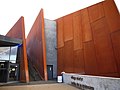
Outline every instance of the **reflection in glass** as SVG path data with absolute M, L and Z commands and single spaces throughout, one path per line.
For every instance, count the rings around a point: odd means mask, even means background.
M 0 47 L 0 61 L 9 61 L 10 59 L 10 62 L 15 63 L 16 63 L 17 51 L 18 46 L 13 46 L 15 47 Z
M 10 60 L 10 62 L 15 63 L 16 63 L 17 52 L 17 48 L 19 47 L 15 46 L 13 47 L 11 47 Z
M 9 60 L 10 48 L 11 47 L 0 47 L 0 60 Z

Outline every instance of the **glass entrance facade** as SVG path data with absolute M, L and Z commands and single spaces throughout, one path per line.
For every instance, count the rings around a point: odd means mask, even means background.
M 19 63 L 17 61 L 17 56 L 18 46 L 13 46 L 11 47 L 0 47 L 0 82 L 2 82 L 15 81 L 19 80 Z

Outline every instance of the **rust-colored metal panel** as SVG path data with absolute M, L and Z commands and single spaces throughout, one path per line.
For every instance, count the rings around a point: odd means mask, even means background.
M 83 42 L 86 42 L 92 40 L 91 26 L 90 25 L 89 17 L 87 8 L 83 9 L 81 11 L 82 24 L 83 38 Z
M 46 43 L 45 32 L 44 27 L 45 29 L 44 23 L 44 19 L 43 8 L 41 11 L 41 17 L 42 31 L 42 38 L 43 52 L 43 57 L 44 71 L 44 79 L 47 80 L 48 80 L 47 75 L 48 77 L 47 72 L 47 67 L 46 62 L 47 64 L 46 53 Z
M 74 58 L 73 65 L 74 63 L 73 69 L 74 67 L 74 73 L 79 73 L 84 74 L 85 73 L 84 68 L 84 63 L 83 50 L 81 49 L 74 51 Z
M 63 18 L 59 18 L 58 20 L 57 18 L 57 47 L 60 48 L 64 46 L 64 42 L 63 31 L 64 30 L 63 23 Z
M 23 39 L 23 33 L 22 28 L 23 30 L 22 23 L 24 24 L 24 21 L 22 21 L 23 17 L 21 17 L 15 24 L 9 31 L 6 35 L 6 36 L 14 38 Z M 24 32 L 25 34 L 25 31 Z
M 65 41 L 64 52 L 64 71 L 67 72 L 73 72 L 73 40 L 71 40 L 66 42 Z
M 44 22 L 43 9 L 42 9 L 36 19 L 31 29 L 29 35 L 28 33 L 27 42 L 27 52 L 29 59 L 29 61 L 30 59 L 32 63 L 33 61 L 33 64 L 36 68 L 39 73 L 40 76 L 45 80 L 47 80 L 47 70 L 46 66 L 47 68 L 46 63 L 46 48 L 44 29 Z
M 94 40 L 95 47 L 96 51 L 97 61 L 99 69 L 99 72 L 103 74 L 106 73 L 113 73 L 117 72 L 116 64 L 115 62 L 115 58 L 113 54 L 112 44 L 111 41 L 109 33 L 108 26 L 106 22 L 106 19 L 104 18 L 101 19 L 93 23 L 92 24 L 92 28 Z
M 61 47 L 58 49 L 58 62 L 60 67 L 58 68 L 58 72 L 60 75 L 61 71 L 70 72 L 74 72 L 95 75 L 107 76 L 111 76 L 118 77 L 118 72 L 117 67 L 119 67 L 120 66 L 119 63 L 119 43 L 118 39 L 120 35 L 116 34 L 111 36 L 114 41 L 113 43 L 112 41 L 111 43 L 110 32 L 109 34 L 110 30 L 112 32 L 118 30 L 120 30 L 120 28 L 118 28 L 118 23 L 120 26 L 120 23 L 115 21 L 118 20 L 119 20 L 120 14 L 118 18 L 118 15 L 117 10 L 112 0 L 106 0 L 104 1 L 84 9 L 78 11 L 68 15 L 61 18 L 59 19 L 63 19 L 63 25 L 61 20 L 61 27 L 64 28 L 62 34 L 61 33 L 60 31 L 60 34 L 61 36 L 58 37 L 60 41 L 59 41 L 62 47 L 62 50 Z M 114 48 L 114 52 L 117 53 L 116 55 L 117 61 L 113 52 L 113 48 Z M 63 42 L 63 38 L 59 38 L 63 36 L 62 35 L 63 34 L 64 38 L 64 44 Z M 63 63 L 62 65 L 59 63 Z M 112 42 L 113 44 L 113 46 L 112 47 Z M 115 16 L 114 14 L 115 11 Z M 113 26 L 111 25 L 114 24 Z M 118 64 L 119 66 L 116 65 Z M 110 7 L 109 5 L 110 3 Z
M 120 29 L 120 14 L 115 4 L 114 0 L 105 0 L 105 2 L 103 2 L 105 14 L 105 16 L 107 20 L 108 25 L 110 29 L 110 32 L 112 32 L 116 31 Z
M 61 72 L 65 71 L 64 70 L 64 48 L 59 48 L 57 52 L 57 68 L 58 66 L 57 71 L 58 73 L 56 74 L 61 75 Z
M 99 74 L 99 76 L 112 77 L 118 77 L 119 79 L 119 74 L 117 73 L 106 73 L 102 74 Z
M 26 47 L 26 45 L 25 32 L 24 21 L 24 17 L 21 17 L 10 30 L 6 35 L 7 36 L 14 38 L 22 39 L 23 43 L 21 47 L 22 54 L 20 56 L 20 61 L 21 59 L 20 64 L 20 81 L 23 82 L 29 82 L 28 66 L 27 56 Z
M 111 34 L 112 42 L 115 56 L 117 61 L 116 61 L 118 69 L 119 77 L 120 75 L 120 30 L 118 31 L 117 31 Z
M 93 22 L 105 16 L 104 14 L 103 5 L 102 3 L 97 3 L 99 4 L 96 4 L 92 6 L 88 7 L 89 16 L 90 18 L 90 22 Z
M 95 50 L 93 41 L 88 42 L 84 43 L 84 53 L 85 67 L 85 74 L 90 74 L 97 75 L 99 73 L 98 70 L 98 64 L 96 58 Z
M 63 17 L 64 33 L 64 40 L 65 42 L 73 39 L 73 18 L 72 14 L 68 15 Z
M 80 11 L 73 13 L 73 33 L 74 39 L 73 37 L 74 45 L 74 50 L 82 49 L 82 34 L 81 21 L 81 16 Z

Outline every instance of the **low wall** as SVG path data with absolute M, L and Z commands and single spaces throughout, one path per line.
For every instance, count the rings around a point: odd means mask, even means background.
M 63 76 L 63 82 L 67 84 L 70 84 L 79 88 L 81 88 L 87 90 L 120 90 L 120 78 L 105 77 L 95 76 L 84 75 L 74 74 L 64 73 Z

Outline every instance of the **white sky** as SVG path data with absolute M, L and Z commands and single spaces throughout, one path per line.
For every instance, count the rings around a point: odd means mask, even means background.
M 0 33 L 1 35 L 5 35 L 12 27 L 21 16 L 24 16 L 25 21 L 25 25 L 26 35 L 26 37 L 33 24 L 41 8 L 45 9 L 44 10 L 44 14 L 45 18 L 52 20 L 53 20 L 65 15 L 76 11 L 89 6 L 104 0 L 0 0 Z M 120 0 L 115 0 L 116 3 L 119 9 L 120 12 Z

